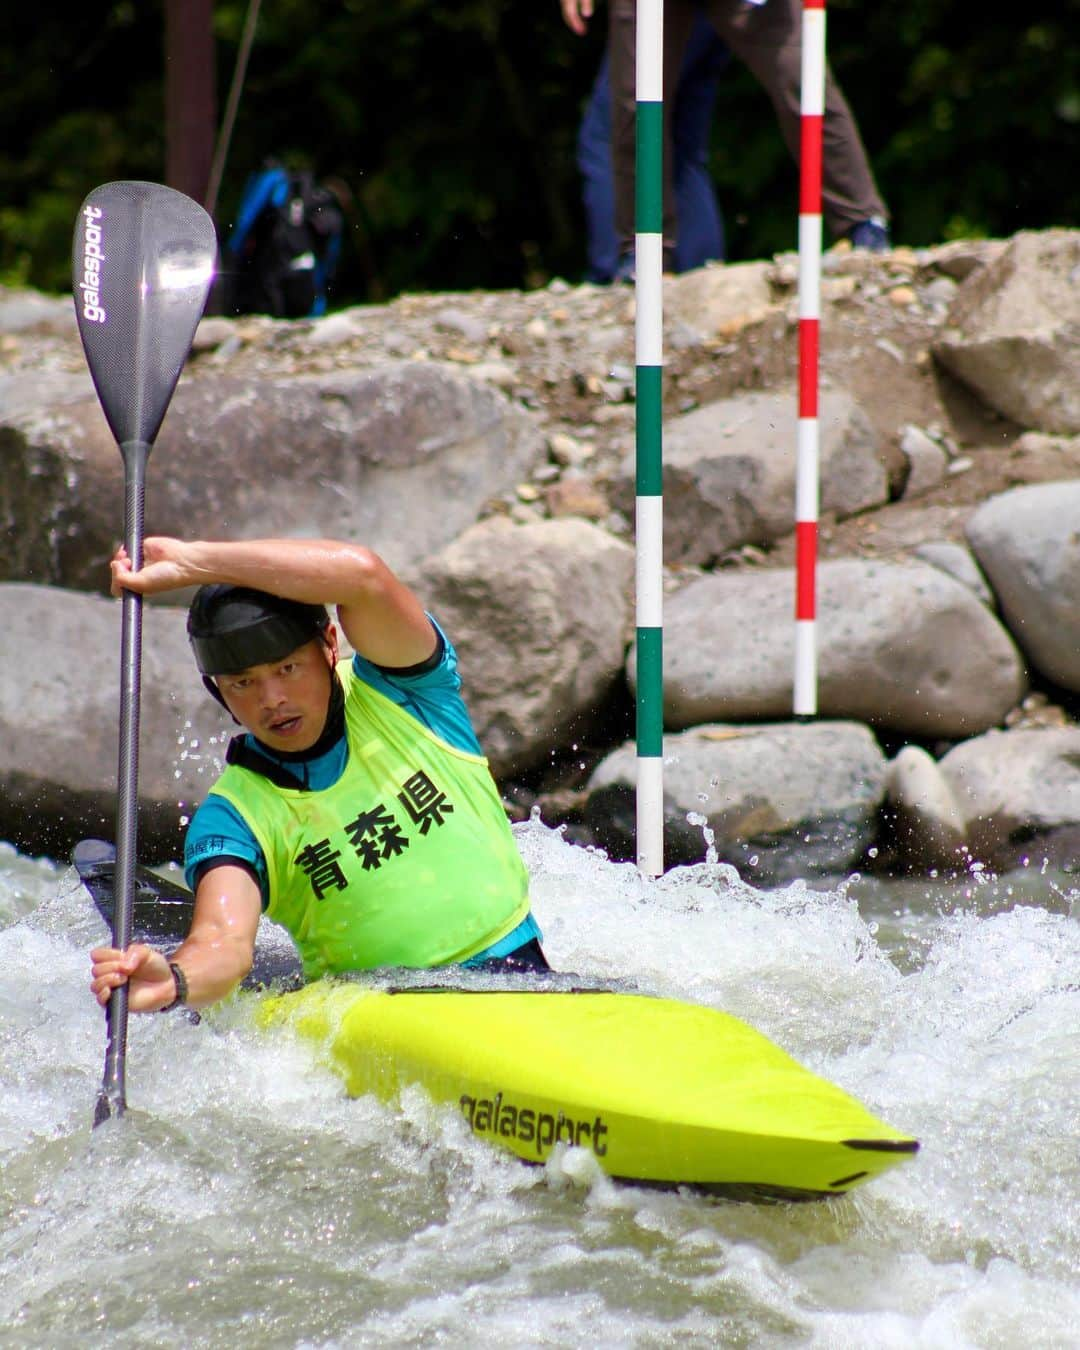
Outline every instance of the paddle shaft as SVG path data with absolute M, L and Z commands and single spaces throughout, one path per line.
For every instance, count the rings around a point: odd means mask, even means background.
M 121 681 L 114 907 L 112 929 L 113 946 L 123 951 L 131 942 L 137 838 L 138 771 L 141 683 L 142 596 L 125 589 L 122 598 Z M 128 988 L 125 983 L 113 991 L 106 1008 L 107 1040 L 103 1081 L 95 1109 L 94 1126 L 114 1115 L 123 1115 L 126 1109 L 125 1080 L 126 1040 L 128 1013 Z M 133 569 L 141 568 L 144 523 L 145 473 L 151 446 L 143 441 L 128 441 L 120 446 L 125 472 L 125 547 Z
M 125 548 L 133 569 L 141 568 L 146 467 L 149 454 L 190 351 L 213 275 L 217 244 L 213 223 L 203 208 L 180 192 L 160 184 L 135 180 L 105 183 L 88 194 L 76 218 L 73 239 L 73 293 L 76 321 L 94 386 L 123 459 L 125 490 Z M 112 928 L 113 946 L 124 951 L 131 943 L 136 856 L 142 601 L 138 594 L 122 590 L 122 653 L 114 906 Z M 108 999 L 105 1071 L 95 1110 L 94 1125 L 126 1110 L 124 1075 L 129 994 L 126 985 L 114 990 Z

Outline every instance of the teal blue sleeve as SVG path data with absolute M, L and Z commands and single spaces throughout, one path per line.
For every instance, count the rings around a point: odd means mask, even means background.
M 522 921 L 510 933 L 488 948 L 461 963 L 466 968 L 476 967 L 488 960 L 505 956 L 532 940 L 542 942 L 543 934 L 531 910 Z
M 355 676 L 393 701 L 454 748 L 476 754 L 483 754 L 462 696 L 457 656 L 452 644 L 432 616 L 428 615 L 443 640 L 442 658 L 432 670 L 417 674 L 396 673 L 377 666 L 355 653 L 352 659 Z
M 269 902 L 268 873 L 262 849 L 247 824 L 229 801 L 211 792 L 195 812 L 186 831 L 184 855 L 185 876 L 189 887 L 194 890 L 197 884 L 199 870 L 202 864 L 216 858 L 233 857 L 252 864 L 258 876 L 264 910 Z

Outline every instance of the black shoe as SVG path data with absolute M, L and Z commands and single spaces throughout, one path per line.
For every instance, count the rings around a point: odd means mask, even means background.
M 635 257 L 633 251 L 620 256 L 612 279 L 614 283 L 624 282 L 630 284 L 634 284 L 636 280 L 635 263 Z
M 623 282 L 633 285 L 636 281 L 635 257 L 633 252 L 620 255 L 612 281 L 616 283 Z M 674 259 L 674 249 L 664 245 L 662 253 L 662 275 L 670 275 L 675 272 Z
M 854 248 L 861 248 L 873 253 L 883 253 L 890 250 L 891 244 L 889 230 L 885 221 L 878 217 L 872 217 L 855 225 L 846 235 Z

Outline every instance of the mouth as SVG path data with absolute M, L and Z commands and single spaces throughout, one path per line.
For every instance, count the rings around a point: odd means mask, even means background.
M 303 718 L 299 715 L 275 718 L 266 724 L 266 730 L 276 736 L 287 738 L 296 734 L 301 729 Z

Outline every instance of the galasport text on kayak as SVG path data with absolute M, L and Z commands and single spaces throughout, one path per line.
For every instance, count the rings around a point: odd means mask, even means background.
M 602 1140 L 608 1132 L 608 1126 L 598 1114 L 592 1121 L 569 1119 L 561 1110 L 557 1116 L 547 1112 L 538 1112 L 528 1107 L 519 1107 L 504 1099 L 503 1093 L 499 1092 L 491 1099 L 478 1099 L 463 1094 L 459 1102 L 463 1113 L 474 1133 L 516 1138 L 524 1142 L 535 1141 L 537 1154 L 559 1142 L 565 1142 L 570 1146 L 588 1146 L 599 1158 L 607 1154 L 607 1143 Z

